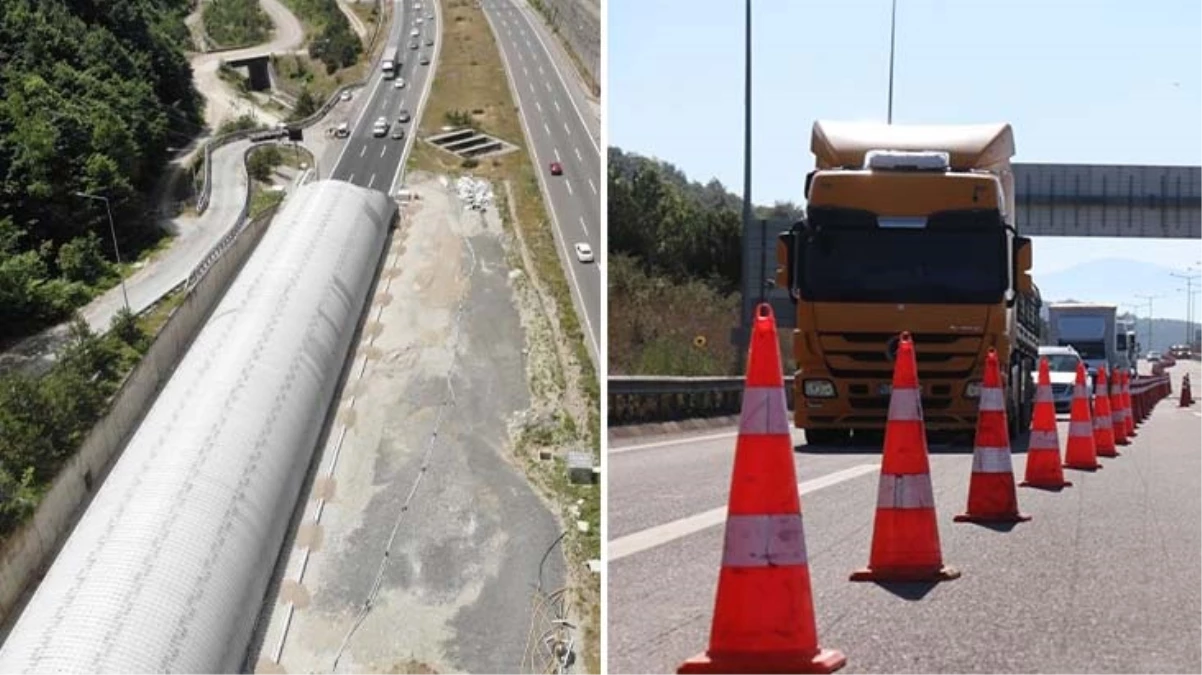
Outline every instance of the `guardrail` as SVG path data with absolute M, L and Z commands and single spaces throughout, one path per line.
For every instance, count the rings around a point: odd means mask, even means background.
M 608 423 L 616 426 L 740 414 L 744 377 L 675 377 L 653 376 L 612 376 L 607 379 Z M 1171 391 L 1168 375 L 1158 376 L 1141 376 L 1131 381 L 1130 388 L 1133 395 L 1155 391 L 1158 396 L 1168 395 Z M 793 376 L 785 376 L 784 385 L 789 409 L 794 408 Z

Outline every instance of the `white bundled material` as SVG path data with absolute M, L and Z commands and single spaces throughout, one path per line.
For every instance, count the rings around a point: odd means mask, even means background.
M 373 278 L 396 207 L 383 193 L 326 179 L 303 186 L 288 200 L 164 387 L 0 649 L 0 672 L 146 673 L 151 672 L 241 672 L 259 610 Z
M 470 210 L 482 211 L 492 206 L 493 198 L 491 184 L 487 181 L 476 179 L 469 176 L 462 176 L 456 182 L 456 191 L 459 198 Z

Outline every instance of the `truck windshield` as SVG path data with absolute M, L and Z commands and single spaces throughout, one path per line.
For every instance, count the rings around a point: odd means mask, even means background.
M 1061 346 L 1072 346 L 1084 360 L 1103 360 L 1107 358 L 1104 341 L 1098 340 L 1062 340 L 1060 342 Z
M 1052 354 L 1046 356 L 1049 363 L 1049 368 L 1051 372 L 1071 373 L 1076 371 L 1078 363 L 1080 363 L 1080 359 L 1076 356 L 1069 354 Z
M 1000 302 L 1008 285 L 1006 238 L 995 210 L 991 221 L 979 217 L 958 222 L 948 218 L 930 217 L 925 228 L 878 228 L 875 214 L 841 209 L 811 209 L 808 232 L 802 237 L 801 254 L 802 271 L 799 287 L 802 297 L 812 301 L 839 302 L 883 302 L 984 304 Z

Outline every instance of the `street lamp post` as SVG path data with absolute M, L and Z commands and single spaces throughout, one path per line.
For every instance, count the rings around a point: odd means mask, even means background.
M 887 124 L 892 124 L 893 106 L 895 49 L 896 19 L 897 0 L 892 0 L 891 25 L 891 33 L 889 63 L 888 98 Z
M 1192 283 L 1200 279 L 1199 275 L 1181 274 L 1170 272 L 1170 276 L 1184 280 L 1186 284 L 1185 292 L 1187 300 L 1186 323 L 1185 331 L 1186 335 L 1184 344 L 1188 345 L 1192 343 L 1192 337 L 1191 333 L 1192 325 Z M 1191 264 L 1190 268 L 1194 267 Z
M 83 192 L 75 192 L 74 195 L 83 198 L 103 201 L 106 207 L 106 211 L 110 225 L 110 231 L 114 245 L 114 249 L 124 301 L 125 307 L 127 311 L 131 311 L 125 282 L 124 275 L 121 269 L 121 260 L 117 238 L 108 197 L 88 194 Z
M 1137 295 L 1136 297 L 1147 301 L 1148 307 L 1148 315 L 1147 319 L 1148 323 L 1148 350 L 1150 351 L 1154 350 L 1153 341 L 1153 301 L 1161 297 L 1158 295 Z

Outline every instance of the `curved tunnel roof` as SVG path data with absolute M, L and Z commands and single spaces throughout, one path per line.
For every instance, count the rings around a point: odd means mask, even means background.
M 0 672 L 239 672 L 291 515 L 377 267 L 396 206 L 385 194 L 338 181 L 321 181 L 301 187 L 287 201 L 193 343 L 124 450 L 0 650 Z

